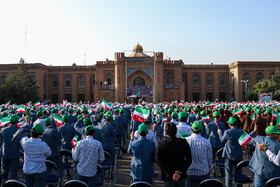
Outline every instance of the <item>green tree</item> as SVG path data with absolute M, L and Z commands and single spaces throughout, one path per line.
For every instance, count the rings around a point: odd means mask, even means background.
M 245 98 L 247 100 L 258 100 L 258 94 L 271 92 L 272 94 L 272 99 L 275 100 L 280 100 L 280 70 L 279 72 L 277 67 L 275 73 L 272 77 L 271 80 L 267 80 L 265 79 L 261 81 L 254 85 L 253 89 L 246 93 Z
M 4 85 L 1 86 L 0 91 L 0 95 L 4 98 L 4 102 L 11 100 L 12 103 L 22 104 L 31 101 L 35 102 L 38 101 L 38 85 L 36 79 L 31 75 L 27 74 L 28 69 L 27 64 L 23 61 L 25 60 L 21 58 L 17 66 L 17 71 L 12 72 L 7 78 Z

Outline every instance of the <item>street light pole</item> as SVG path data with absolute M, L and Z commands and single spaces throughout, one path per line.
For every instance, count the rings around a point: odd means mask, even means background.
M 245 83 L 245 90 L 247 93 L 248 89 L 248 80 L 241 80 L 242 83 Z

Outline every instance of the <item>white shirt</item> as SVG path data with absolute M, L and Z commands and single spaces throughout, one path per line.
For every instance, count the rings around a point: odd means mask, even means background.
M 86 138 L 78 142 L 78 143 L 75 149 L 72 153 L 72 156 L 74 161 L 78 161 L 77 168 L 77 173 L 82 176 L 89 177 L 95 176 L 95 175 L 97 171 L 97 166 L 98 162 L 101 162 L 105 160 L 103 148 L 101 143 L 93 138 L 92 136 L 86 136 Z
M 273 153 L 268 149 L 267 149 L 266 153 L 269 159 L 269 161 L 273 162 L 275 165 L 280 166 L 280 150 L 276 156 L 274 153 Z
M 25 174 L 41 173 L 45 171 L 46 171 L 46 164 L 45 166 L 46 157 L 51 155 L 51 150 L 48 145 L 39 138 L 29 138 L 26 136 L 27 137 L 23 137 L 20 142 L 22 147 L 24 151 L 24 163 L 23 170 Z
M 197 175 L 197 176 L 201 175 L 205 175 L 209 173 L 210 168 L 212 164 L 212 150 L 210 142 L 208 139 L 204 138 L 199 134 L 192 134 L 191 136 L 186 138 L 187 141 L 190 147 L 192 156 L 192 162 L 190 166 L 187 171 L 187 174 L 190 175 Z
M 148 133 L 146 135 L 146 139 L 147 139 L 155 143 L 156 148 L 157 146 L 156 137 L 154 132 L 149 129 L 148 128 Z M 135 131 L 134 136 L 134 140 L 139 140 L 140 139 L 140 135 L 139 135 L 138 131 L 139 130 Z
M 180 138 L 182 137 L 178 134 L 181 133 L 185 134 L 190 135 L 192 134 L 191 130 L 191 126 L 188 125 L 184 122 L 179 122 L 179 124 L 177 126 L 177 133 L 176 137 L 179 138 Z
M 34 127 L 34 125 L 39 123 L 43 125 L 43 128 L 45 131 L 46 127 L 44 123 L 44 119 L 42 119 L 38 118 L 33 124 Z

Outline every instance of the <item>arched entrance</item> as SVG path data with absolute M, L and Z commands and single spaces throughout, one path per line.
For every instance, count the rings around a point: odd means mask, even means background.
M 145 80 L 141 77 L 136 77 L 133 81 L 133 86 L 145 86 Z

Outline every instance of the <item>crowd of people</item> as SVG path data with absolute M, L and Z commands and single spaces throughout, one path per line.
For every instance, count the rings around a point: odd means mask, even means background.
M 21 150 L 23 154 L 23 163 L 24 183 L 28 186 L 46 186 L 48 171 L 45 164 L 46 159 L 57 164 L 59 176 L 63 178 L 65 162 L 59 153 L 62 148 L 72 152 L 72 158 L 76 163 L 77 179 L 86 183 L 90 186 L 96 186 L 97 170 L 97 164 L 105 161 L 104 150 L 110 154 L 110 164 L 115 167 L 115 159 L 121 159 L 123 153 L 127 152 L 134 155 L 131 161 L 131 172 L 132 182 L 144 181 L 153 185 L 154 171 L 154 163 L 161 168 L 161 177 L 166 187 L 197 186 L 204 180 L 216 175 L 213 165 L 217 157 L 217 151 L 223 148 L 222 158 L 225 168 L 221 173 L 225 175 L 225 186 L 232 186 L 233 175 L 243 171 L 235 169 L 237 165 L 244 157 L 243 153 L 251 155 L 249 167 L 254 174 L 254 186 L 263 186 L 269 179 L 280 176 L 280 133 L 278 129 L 280 118 L 280 103 L 275 101 L 267 102 L 217 102 L 213 103 L 205 102 L 186 102 L 177 100 L 173 102 L 153 103 L 140 102 L 136 104 L 100 102 L 96 103 L 76 104 L 65 102 L 58 104 L 45 105 L 38 103 L 34 104 L 18 105 L 9 103 L 1 105 L 0 115 L 1 119 L 0 132 L 1 154 L 1 182 L 2 186 L 8 179 L 18 179 L 18 170 Z M 244 134 L 251 138 L 244 144 Z M 72 177 L 70 172 L 66 169 L 68 179 Z M 131 141 L 126 145 L 127 140 Z

